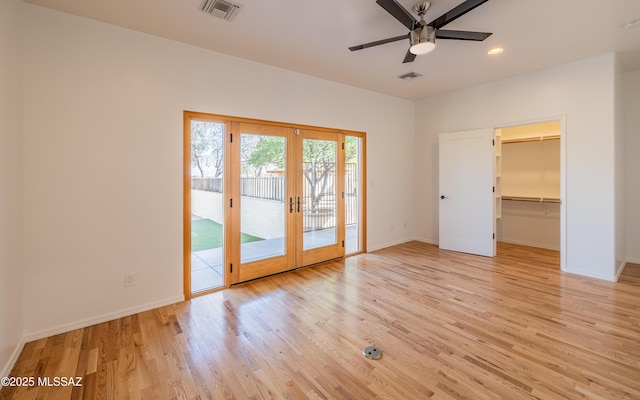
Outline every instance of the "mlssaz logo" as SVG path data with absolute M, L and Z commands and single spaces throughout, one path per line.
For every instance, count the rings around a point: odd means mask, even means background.
M 69 386 L 82 387 L 82 381 L 83 377 L 38 377 L 38 386 L 55 387 L 64 387 Z

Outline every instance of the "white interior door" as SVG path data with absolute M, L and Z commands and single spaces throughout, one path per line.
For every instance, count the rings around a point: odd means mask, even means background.
M 493 143 L 494 137 L 493 129 L 478 130 L 440 134 L 439 147 L 439 246 L 443 249 L 486 256 L 495 256 L 495 219 L 493 185 L 494 181 L 495 156 Z

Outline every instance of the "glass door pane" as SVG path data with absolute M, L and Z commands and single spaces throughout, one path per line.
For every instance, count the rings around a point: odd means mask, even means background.
M 302 206 L 297 213 L 296 231 L 297 235 L 297 266 L 304 266 L 344 256 L 344 201 L 342 196 L 344 189 L 344 152 L 341 146 L 343 135 L 333 132 L 301 130 L 300 135 L 296 137 L 296 160 L 297 174 L 296 199 L 300 199 Z
M 190 194 L 191 202 L 191 294 L 224 286 L 223 256 L 224 242 L 224 148 L 225 124 L 218 122 L 191 120 L 191 190 Z
M 243 282 L 295 268 L 295 245 L 293 232 L 295 220 L 294 193 L 294 182 L 289 177 L 294 155 L 290 147 L 292 129 L 275 126 L 244 123 L 233 123 L 232 128 L 238 138 L 233 140 L 232 147 L 233 160 L 231 177 L 233 227 L 232 248 L 232 263 L 240 266 L 231 273 L 231 283 Z
M 362 232 L 363 228 L 361 223 L 363 210 L 362 205 L 362 184 L 361 176 L 362 156 L 361 149 L 362 138 L 351 136 L 345 136 L 345 230 L 345 254 L 351 254 L 363 250 L 361 245 L 363 236 Z
M 303 181 L 302 191 L 303 213 L 303 251 L 331 245 L 337 243 L 337 227 L 336 223 L 337 207 L 337 181 L 336 176 L 337 142 L 330 140 L 303 139 L 302 167 Z
M 285 255 L 286 217 L 286 202 L 287 198 L 286 187 L 286 137 L 242 133 L 240 138 L 241 154 L 240 188 L 241 202 L 241 243 L 240 250 L 242 263 L 260 260 Z

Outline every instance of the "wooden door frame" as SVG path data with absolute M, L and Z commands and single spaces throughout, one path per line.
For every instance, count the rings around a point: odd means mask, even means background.
M 299 131 L 299 135 L 296 136 L 296 147 L 295 151 L 296 155 L 296 196 L 304 198 L 303 188 L 304 186 L 304 178 L 300 167 L 303 163 L 304 143 L 307 135 L 312 140 L 327 140 L 336 142 L 336 149 L 335 176 L 337 179 L 335 188 L 337 201 L 336 208 L 336 244 L 315 249 L 304 250 L 303 246 L 304 232 L 304 216 L 300 211 L 296 218 L 296 233 L 302 233 L 298 235 L 296 243 L 296 266 L 301 267 L 310 265 L 332 259 L 343 257 L 345 254 L 345 206 L 344 198 L 339 194 L 344 194 L 344 181 L 345 171 L 344 148 L 344 141 L 345 135 L 341 132 L 331 132 L 306 129 Z M 337 250 L 334 246 L 338 246 Z
M 230 285 L 230 277 L 228 273 L 224 273 L 224 286 L 215 288 L 196 293 L 192 293 L 191 286 L 191 121 L 194 120 L 220 123 L 225 125 L 224 154 L 224 171 L 228 171 L 231 165 L 231 159 L 226 155 L 230 154 L 230 143 L 228 139 L 228 135 L 231 130 L 231 122 L 223 116 L 189 111 L 184 111 L 183 114 L 183 286 L 185 299 L 189 299 L 195 297 L 217 291 Z M 226 206 L 224 212 L 224 222 L 223 226 L 224 232 L 224 238 L 230 237 L 231 221 L 231 212 Z M 223 194 L 224 204 L 228 204 L 231 190 L 231 179 L 224 179 Z M 226 261 L 230 256 L 230 247 L 226 242 L 223 247 L 224 253 L 223 257 Z
M 367 167 L 366 158 L 366 134 L 359 132 L 351 132 L 343 131 L 345 143 L 347 137 L 355 137 L 359 139 L 361 148 L 358 157 L 359 188 L 361 195 L 358 202 L 360 209 L 358 220 L 359 220 L 359 233 L 361 236 L 360 250 L 353 253 L 346 254 L 347 256 L 368 252 L 366 247 L 367 241 L 366 217 L 367 215 L 367 183 L 366 165 Z
M 295 247 L 295 214 L 286 211 L 287 205 L 285 200 L 285 255 L 262 259 L 245 264 L 241 263 L 241 244 L 240 240 L 241 234 L 241 188 L 237 179 L 230 179 L 232 188 L 230 194 L 232 199 L 237 199 L 236 204 L 231 210 L 232 218 L 231 227 L 237 227 L 238 229 L 229 233 L 230 243 L 230 255 L 229 260 L 231 264 L 238 267 L 229 268 L 230 284 L 239 283 L 295 268 L 295 252 L 291 250 Z M 234 141 L 231 145 L 232 151 L 230 155 L 232 165 L 230 171 L 231 176 L 241 171 L 240 149 L 241 135 L 245 134 L 258 135 L 264 135 L 276 137 L 282 137 L 286 139 L 285 154 L 286 161 L 285 166 L 286 198 L 293 199 L 295 184 L 292 167 L 294 169 L 295 159 L 293 133 L 292 129 L 278 125 L 241 122 L 231 122 L 231 132 L 235 133 Z M 272 270 L 283 262 L 292 267 L 285 270 Z M 244 270 L 243 265 L 253 264 L 251 273 Z M 271 269 L 271 273 L 263 274 Z M 252 269 L 258 268 L 257 272 Z
M 366 252 L 367 235 L 366 178 L 366 132 L 345 130 L 309 125 L 298 124 L 214 114 L 184 110 L 183 115 L 183 281 L 184 297 L 188 299 L 230 287 L 232 281 L 230 272 L 225 273 L 224 287 L 200 292 L 195 294 L 191 293 L 191 146 L 190 123 L 191 119 L 224 123 L 226 128 L 226 134 L 233 134 L 231 127 L 233 122 L 284 127 L 294 129 L 337 133 L 345 136 L 358 137 L 361 141 L 361 146 L 359 158 L 360 190 L 361 189 L 359 226 L 361 237 L 360 250 L 349 255 L 357 254 Z M 225 220 L 224 229 L 225 238 L 231 238 L 231 226 L 235 222 L 229 207 L 225 207 L 224 216 Z M 224 203 L 228 205 L 235 188 L 231 179 L 224 179 Z M 225 171 L 231 171 L 232 158 L 227 156 L 231 154 L 230 141 L 225 139 Z M 231 243 L 225 243 L 224 249 L 225 269 L 231 258 Z

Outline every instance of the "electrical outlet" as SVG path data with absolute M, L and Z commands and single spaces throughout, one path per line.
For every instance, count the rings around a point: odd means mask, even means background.
M 124 286 L 127 287 L 134 286 L 135 284 L 135 273 L 131 272 L 133 273 L 126 273 L 124 277 Z

